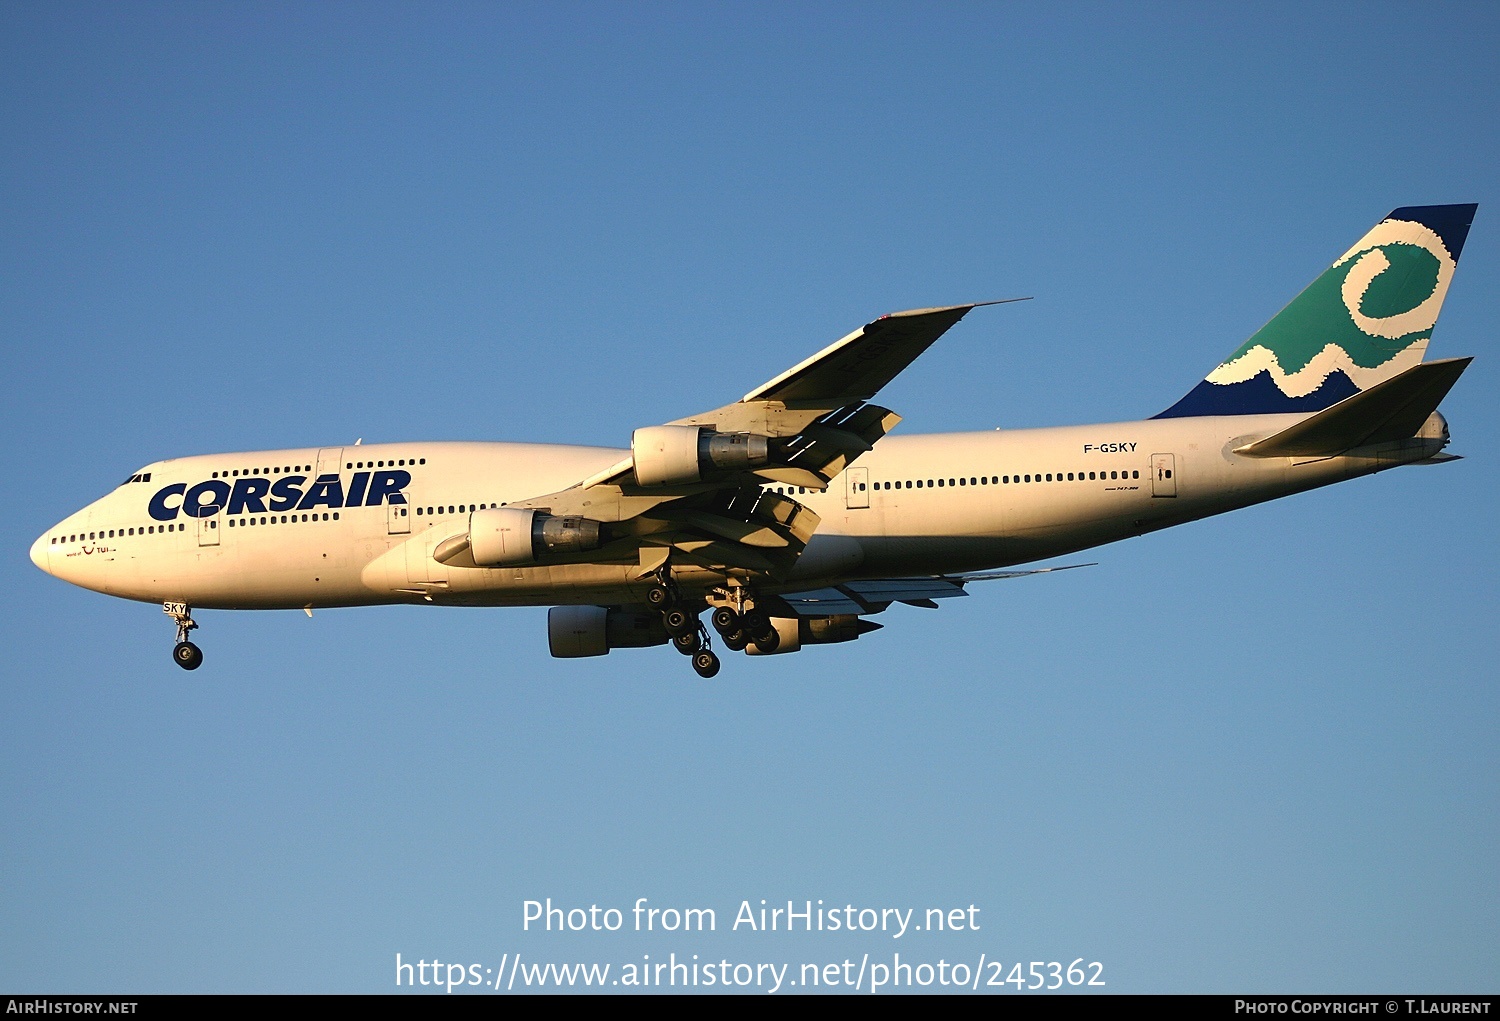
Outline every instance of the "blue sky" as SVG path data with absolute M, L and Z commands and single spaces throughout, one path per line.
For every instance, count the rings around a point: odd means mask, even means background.
M 16 604 L 1 625 L 10 664 L 0 689 L 0 988 L 20 991 L 391 991 L 402 959 L 640 961 L 643 954 L 802 964 L 901 953 L 906 960 L 1101 960 L 1110 991 L 1491 991 L 1500 976 L 1500 767 L 1495 746 L 1497 374 L 1491 311 L 1500 297 L 1495 226 L 1500 20 L 1492 6 L 951 5 L 7 5 L 0 26 L 0 339 L 6 354 L 0 569 Z M 1444 405 L 1462 463 L 1385 474 L 1108 547 L 1090 570 L 983 586 L 934 612 L 898 606 L 860 643 L 727 665 L 707 684 L 665 649 L 567 663 L 547 658 L 543 609 L 201 613 L 205 668 L 189 675 L 170 665 L 171 626 L 158 609 L 76 590 L 37 573 L 24 552 L 33 538 L 149 461 L 179 454 L 402 439 L 503 439 L 624 445 L 631 430 L 728 402 L 873 316 L 890 310 L 1025 295 L 1037 300 L 973 313 L 881 395 L 913 432 L 1133 420 L 1169 406 L 1388 210 L 1400 205 L 1475 201 L 1481 206 L 1430 352 L 1479 357 Z M 911 936 L 726 932 L 741 900 L 908 908 L 980 906 L 980 931 Z M 644 895 L 654 904 L 715 908 L 721 930 L 704 936 L 523 932 L 524 899 L 627 908 Z

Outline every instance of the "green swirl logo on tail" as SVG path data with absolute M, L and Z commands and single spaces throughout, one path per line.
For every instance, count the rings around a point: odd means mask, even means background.
M 1420 364 L 1452 278 L 1475 206 L 1403 207 L 1379 223 L 1185 397 L 1160 417 L 1318 410 Z

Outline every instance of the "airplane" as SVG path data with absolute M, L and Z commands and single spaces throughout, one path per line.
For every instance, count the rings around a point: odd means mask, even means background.
M 883 626 L 869 619 L 896 603 L 932 607 L 976 582 L 1067 568 L 1013 568 L 1402 465 L 1447 463 L 1448 425 L 1437 408 L 1472 358 L 1423 359 L 1477 206 L 1466 204 L 1396 208 L 1173 406 L 1142 422 L 888 437 L 901 417 L 871 398 L 968 312 L 988 302 L 897 312 L 875 319 L 727 406 L 633 431 L 629 449 L 492 442 L 409 442 L 191 456 L 157 461 L 38 537 L 29 553 L 37 567 L 75 586 L 161 605 L 177 627 L 174 662 L 190 671 L 202 664 L 192 609 L 302 609 L 381 604 L 548 607 L 549 651 L 562 659 L 671 643 L 705 679 L 721 669 L 703 613 L 725 648 L 760 656 L 855 640 Z

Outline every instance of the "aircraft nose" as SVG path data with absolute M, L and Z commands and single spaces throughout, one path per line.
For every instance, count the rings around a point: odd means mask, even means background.
M 30 551 L 30 557 L 33 563 L 40 569 L 50 574 L 49 551 L 50 540 L 48 535 L 42 535 L 32 545 Z

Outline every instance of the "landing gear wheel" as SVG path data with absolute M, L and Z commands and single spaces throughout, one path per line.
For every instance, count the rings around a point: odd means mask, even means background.
M 193 643 L 186 641 L 182 641 L 175 646 L 173 652 L 173 659 L 181 667 L 186 670 L 195 670 L 200 666 L 203 660 L 203 655 L 200 649 Z
M 746 632 L 753 636 L 763 635 L 767 630 L 773 630 L 769 615 L 763 610 L 757 608 L 745 612 L 741 617 L 741 625 Z
M 693 656 L 702 650 L 704 644 L 702 638 L 695 629 L 673 637 L 672 642 L 675 648 L 685 655 Z
M 776 652 L 781 643 L 780 633 L 772 626 L 768 631 L 754 638 L 754 642 L 758 651 L 763 654 L 770 654 Z
M 693 655 L 692 668 L 702 677 L 706 679 L 714 677 L 719 671 L 721 663 L 717 656 L 712 651 L 704 649 Z
M 726 648 L 736 652 L 743 651 L 749 644 L 749 636 L 742 630 L 737 630 L 721 636 Z
M 724 636 L 731 634 L 741 627 L 741 617 L 732 607 L 718 607 L 712 614 L 711 621 L 714 629 Z
M 663 625 L 668 634 L 675 638 L 689 632 L 696 632 L 698 625 L 696 618 L 685 609 L 678 607 L 673 607 L 662 614 Z
M 658 584 L 651 587 L 646 594 L 646 602 L 654 609 L 663 610 L 673 602 L 672 592 L 663 585 Z
M 176 625 L 177 641 L 173 651 L 173 659 L 182 669 L 193 670 L 201 665 L 203 658 L 201 650 L 187 639 L 190 632 L 198 628 L 198 624 L 191 618 L 191 609 L 186 603 L 169 601 L 162 604 L 164 613 L 170 617 Z

